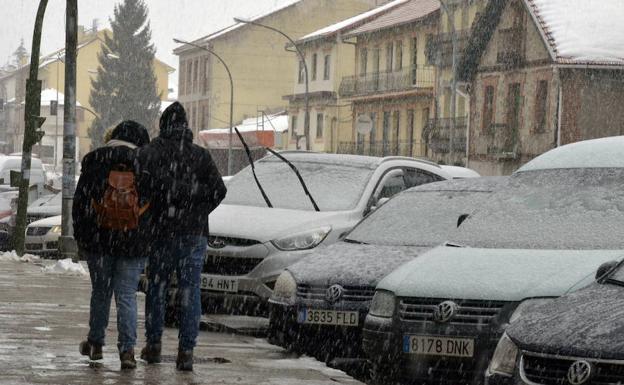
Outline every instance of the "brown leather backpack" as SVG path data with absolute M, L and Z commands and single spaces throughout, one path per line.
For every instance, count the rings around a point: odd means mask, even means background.
M 92 199 L 92 204 L 97 214 L 97 223 L 99 227 L 110 230 L 115 230 L 124 231 L 133 230 L 138 228 L 140 216 L 144 214 L 149 207 L 149 203 L 140 208 L 140 204 L 134 173 L 125 169 L 120 170 L 114 170 L 110 171 L 107 182 L 107 187 L 100 203 Z

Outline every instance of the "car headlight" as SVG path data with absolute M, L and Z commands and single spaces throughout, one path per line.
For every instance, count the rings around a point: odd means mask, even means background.
M 58 226 L 53 226 L 50 230 L 51 233 L 60 234 L 61 234 L 62 230 L 62 227 L 57 225 Z
M 396 302 L 396 298 L 394 293 L 387 291 L 381 290 L 377 290 L 374 295 L 369 312 L 372 316 L 384 317 L 389 318 L 393 316 L 395 308 Z
M 327 236 L 331 230 L 331 227 L 328 226 L 292 235 L 279 239 L 271 241 L 274 246 L 283 251 L 290 251 L 312 249 L 319 245 Z
M 487 372 L 494 374 L 498 374 L 506 376 L 512 376 L 515 370 L 518 352 L 518 348 L 512 340 L 504 333 L 497 346 Z
M 295 280 L 291 273 L 285 270 L 278 278 L 275 285 L 271 299 L 276 302 L 281 303 L 288 305 L 294 305 L 296 298 L 297 285 Z
M 512 323 L 524 315 L 534 310 L 539 307 L 549 303 L 553 301 L 553 298 L 537 298 L 535 299 L 529 299 L 522 302 L 516 309 L 510 318 L 509 323 Z

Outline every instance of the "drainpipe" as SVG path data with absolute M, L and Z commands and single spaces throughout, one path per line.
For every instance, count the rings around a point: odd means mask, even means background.
M 465 167 L 468 168 L 469 160 L 470 131 L 471 115 L 470 109 L 471 107 L 471 96 L 469 92 L 463 92 L 457 87 L 457 93 L 461 96 L 466 99 L 468 106 L 468 111 L 466 125 L 466 144 L 465 157 L 466 155 Z
M 561 147 L 561 131 L 562 117 L 563 103 L 562 105 L 563 99 L 563 95 L 559 68 L 555 66 L 554 71 L 554 77 L 557 84 L 558 95 L 557 112 L 557 124 L 556 143 L 556 147 Z

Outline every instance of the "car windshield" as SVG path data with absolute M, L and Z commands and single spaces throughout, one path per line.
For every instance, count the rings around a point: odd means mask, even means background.
M 446 241 L 450 232 L 456 228 L 458 217 L 463 214 L 470 213 L 482 203 L 487 196 L 488 192 L 460 191 L 416 191 L 404 192 L 393 199 L 366 218 L 347 236 L 347 241 L 370 244 L 402 246 L 420 246 L 431 247 Z
M 558 169 L 518 173 L 510 179 L 509 187 L 489 197 L 487 206 L 466 221 L 450 239 L 452 243 L 468 247 L 526 249 L 624 249 L 624 238 L 620 235 L 624 221 L 624 169 Z
M 300 161 L 289 159 L 297 168 L 321 211 L 339 211 L 353 209 L 360 200 L 364 190 L 373 172 L 371 168 L 346 164 L 331 164 L 316 162 Z M 304 192 L 301 184 L 295 174 L 287 164 L 277 159 L 266 159 L 255 164 L 258 178 L 274 208 L 302 210 L 314 210 L 309 198 Z M 228 183 L 228 192 L 224 204 L 266 207 L 267 206 L 254 180 L 251 168 L 247 167 L 232 178 Z

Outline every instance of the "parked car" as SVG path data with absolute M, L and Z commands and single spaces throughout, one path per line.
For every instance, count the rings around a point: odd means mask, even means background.
M 269 333 L 271 341 L 292 350 L 314 354 L 327 360 L 334 357 L 351 358 L 363 357 L 361 350 L 361 329 L 378 281 L 397 267 L 445 241 L 449 233 L 457 227 L 457 219 L 463 214 L 469 214 L 486 201 L 489 194 L 508 178 L 491 177 L 437 182 L 412 188 L 397 195 L 382 207 L 365 218 L 340 242 L 322 249 L 286 269 L 279 277 L 270 300 L 270 324 Z
M 606 261 L 621 260 L 624 256 L 624 238 L 620 236 L 624 215 L 624 158 L 621 150 L 624 146 L 624 136 L 577 143 L 552 150 L 530 162 L 513 174 L 505 188 L 491 196 L 484 208 L 468 218 L 444 246 L 433 249 L 394 271 L 379 283 L 364 325 L 363 347 L 373 364 L 375 372 L 412 380 L 474 384 L 483 383 L 486 369 L 497 343 L 509 322 L 554 297 L 558 297 L 592 283 L 596 269 Z
M 62 209 L 62 192 L 58 192 L 60 193 L 45 195 L 38 199 L 29 205 L 27 209 L 27 223 L 31 223 L 38 220 L 54 216 L 61 215 Z
M 202 298 L 204 302 L 234 312 L 240 309 L 263 309 L 272 292 L 276 279 L 286 267 L 296 262 L 316 248 L 334 243 L 349 232 L 364 216 L 382 204 L 393 195 L 410 187 L 457 177 L 478 176 L 473 170 L 449 168 L 428 161 L 399 157 L 378 158 L 361 156 L 296 152 L 284 152 L 280 154 L 298 169 L 310 194 L 306 194 L 300 181 L 287 163 L 272 154 L 254 163 L 257 177 L 266 194 L 266 200 L 260 191 L 249 166 L 229 180 L 227 197 L 210 216 L 210 235 L 206 259 L 201 278 Z
M 0 156 L 0 184 L 6 185 L 10 185 L 10 171 L 21 171 L 21 156 Z M 46 183 L 46 175 L 41 160 L 37 158 L 31 158 L 30 183 L 32 185 L 38 185 L 41 189 Z
M 63 216 L 59 215 L 32 222 L 28 225 L 26 230 L 25 247 L 27 253 L 38 255 L 45 257 L 55 257 L 59 254 L 58 247 L 58 241 L 61 234 L 61 221 Z
M 621 263 L 609 262 L 600 267 L 596 274 L 596 282 L 586 288 L 551 301 L 525 314 L 510 326 L 499 342 L 486 375 L 488 384 L 609 384 L 624 383 L 624 339 L 622 319 L 624 306 L 624 267 Z

